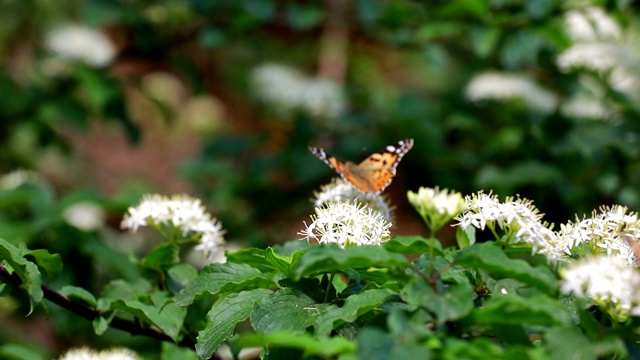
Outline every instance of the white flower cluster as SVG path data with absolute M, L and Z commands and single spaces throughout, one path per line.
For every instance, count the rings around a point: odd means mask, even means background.
M 465 197 L 468 210 L 457 217 L 458 225 L 464 228 L 471 226 L 483 230 L 487 227 L 497 236 L 496 229 L 498 228 L 506 232 L 506 240 L 516 243 L 523 242 L 529 244 L 532 248 L 533 253 L 542 254 L 551 260 L 559 260 L 562 256 L 556 245 L 557 240 L 554 232 L 542 220 L 543 216 L 529 199 L 507 197 L 504 203 L 499 201 L 497 195 L 480 193 Z
M 322 207 L 315 208 L 316 215 L 312 216 L 312 223 L 303 230 L 299 234 L 305 237 L 308 241 L 315 240 L 319 243 L 335 243 L 343 247 L 350 246 L 373 245 L 379 245 L 390 238 L 390 228 L 392 224 L 384 219 L 384 216 L 379 212 L 365 205 L 355 202 L 348 202 L 337 202 L 327 203 Z
M 582 68 L 595 71 L 606 76 L 611 86 L 618 91 L 632 94 L 637 92 L 640 85 L 639 70 L 640 56 L 636 46 L 624 42 L 621 30 L 617 23 L 600 8 L 591 7 L 586 9 L 568 11 L 565 16 L 565 25 L 567 33 L 574 41 L 574 45 L 563 52 L 558 56 L 556 63 L 560 69 L 566 72 Z
M 449 193 L 448 189 L 441 190 L 437 187 L 431 188 L 420 187 L 417 194 L 409 191 L 407 195 L 409 201 L 420 214 L 423 218 L 432 232 L 436 232 L 457 215 L 466 209 L 466 202 L 460 193 L 454 192 Z
M 84 347 L 69 350 L 64 355 L 59 358 L 59 360 L 139 360 L 141 359 L 136 353 L 129 349 L 125 348 L 114 348 L 102 351 L 98 351 Z
M 104 67 L 110 64 L 113 60 L 116 54 L 116 50 L 114 46 L 107 36 L 101 32 L 92 28 L 80 25 L 72 25 L 64 26 L 53 30 L 46 36 L 45 43 L 45 47 L 51 52 L 64 59 L 83 62 L 88 65 L 96 67 Z
M 107 215 L 103 207 L 93 202 L 87 201 L 82 201 L 71 205 L 64 210 L 62 216 L 67 223 L 81 230 L 90 231 L 96 230 L 104 226 Z
M 37 182 L 41 180 L 40 176 L 35 172 L 28 170 L 15 170 L 6 174 L 2 175 L 0 178 L 0 190 L 12 190 L 16 188 L 25 183 L 32 182 Z
M 592 298 L 599 306 L 610 314 L 615 320 L 622 321 L 627 319 L 629 315 L 640 316 L 640 274 L 636 268 L 630 266 L 623 260 L 619 258 L 600 255 L 573 262 L 566 268 L 560 270 L 563 279 L 561 291 L 566 294 L 574 294 L 578 296 Z
M 636 237 L 640 237 L 640 220 L 636 212 L 629 212 L 627 207 L 616 205 L 611 207 L 602 207 L 598 213 L 594 211 L 591 217 L 561 225 L 557 235 L 557 245 L 563 253 L 568 255 L 584 253 L 580 246 L 586 246 L 589 253 L 599 254 L 604 252 L 608 256 L 622 259 L 629 265 L 634 264 L 636 257 L 632 249 L 626 241 L 624 236 L 629 235 Z
M 264 64 L 255 68 L 252 73 L 252 85 L 257 96 L 263 101 L 271 106 L 277 111 L 284 115 L 298 109 L 305 111 L 314 116 L 332 118 L 336 118 L 345 109 L 345 99 L 341 85 L 328 79 L 318 78 L 307 78 L 295 69 L 283 65 L 273 64 Z
M 566 31 L 573 40 L 577 42 L 590 42 L 599 40 L 616 39 L 620 37 L 621 33 L 620 29 L 616 22 L 604 12 L 602 8 L 594 7 L 586 7 L 588 8 L 568 10 L 565 16 L 565 23 Z
M 555 111 L 557 104 L 557 100 L 553 93 L 541 87 L 527 77 L 522 75 L 497 72 L 486 72 L 475 76 L 468 84 L 465 91 L 465 95 L 468 100 L 476 103 L 488 100 L 503 101 L 518 99 L 522 101 L 531 108 L 545 114 Z
M 381 213 L 386 221 L 392 222 L 392 209 L 386 198 L 381 195 L 375 194 L 365 194 L 355 188 L 346 181 L 340 178 L 334 178 L 331 183 L 321 186 L 321 192 L 313 192 L 316 198 L 314 202 L 314 207 L 321 207 L 328 203 L 335 202 L 356 201 L 365 205 Z
M 194 249 L 202 251 L 209 257 L 214 257 L 224 243 L 223 235 L 224 231 L 220 222 L 207 213 L 199 200 L 185 195 L 168 197 L 155 194 L 153 195 L 145 195 L 138 206 L 129 208 L 123 219 L 121 227 L 135 233 L 140 226 L 151 226 L 162 232 L 168 228 L 178 230 L 181 237 L 188 237 L 194 235 L 199 236 L 199 243 Z M 163 234 L 168 240 L 173 241 L 176 234 Z

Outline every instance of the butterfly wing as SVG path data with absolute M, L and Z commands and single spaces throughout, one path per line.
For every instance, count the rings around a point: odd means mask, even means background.
M 396 172 L 397 165 L 402 158 L 413 146 L 413 139 L 400 140 L 396 145 L 389 145 L 382 151 L 373 154 L 357 165 L 351 162 L 343 163 L 332 156 L 327 154 L 323 149 L 310 147 L 310 151 L 315 155 L 337 171 L 342 177 L 354 187 L 365 194 L 379 194 L 391 183 Z
M 338 173 L 343 179 L 351 184 L 355 188 L 364 193 L 369 193 L 371 190 L 366 179 L 361 178 L 357 170 L 358 166 L 351 162 L 343 163 L 338 160 L 334 157 L 326 153 L 322 148 L 310 147 L 310 151 L 317 157 L 326 163 Z
M 382 192 L 392 181 L 396 173 L 396 169 L 398 164 L 402 158 L 413 146 L 413 139 L 400 140 L 397 144 L 388 146 L 383 150 L 373 154 L 359 164 L 354 172 L 358 174 L 360 178 L 366 179 L 367 183 L 368 192 L 378 194 Z

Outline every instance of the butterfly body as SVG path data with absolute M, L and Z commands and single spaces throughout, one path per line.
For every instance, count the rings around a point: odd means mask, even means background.
M 332 156 L 327 154 L 323 149 L 311 147 L 310 151 L 339 173 L 343 179 L 350 183 L 353 187 L 366 194 L 380 194 L 391 182 L 396 173 L 396 168 L 399 162 L 402 158 L 413 146 L 413 139 L 400 140 L 397 144 L 387 146 L 384 150 L 374 153 L 360 163 L 356 164 L 350 161 L 343 163 Z

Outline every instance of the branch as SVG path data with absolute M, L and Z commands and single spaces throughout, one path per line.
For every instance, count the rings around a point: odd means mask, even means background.
M 71 299 L 46 285 L 41 286 L 43 292 L 44 298 L 61 307 L 86 319 L 92 321 L 101 315 L 100 311 L 92 307 L 77 303 L 71 300 Z M 144 327 L 135 322 L 116 317 L 110 322 L 110 327 L 125 331 L 133 335 L 141 335 L 157 340 L 174 342 L 169 336 L 157 329 L 152 327 Z M 19 287 L 23 282 L 15 272 L 10 274 L 4 265 L 0 265 L 0 278 L 15 288 Z M 191 339 L 186 337 L 177 344 L 183 347 L 194 348 L 195 345 Z M 220 359 L 215 353 L 212 359 Z

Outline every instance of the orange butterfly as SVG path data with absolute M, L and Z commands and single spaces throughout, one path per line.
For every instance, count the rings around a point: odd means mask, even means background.
M 382 151 L 373 154 L 359 164 L 351 162 L 342 163 L 334 157 L 327 154 L 323 149 L 312 147 L 309 148 L 314 155 L 325 162 L 339 173 L 343 179 L 350 183 L 353 187 L 366 194 L 380 194 L 391 182 L 396 173 L 396 167 L 402 158 L 412 147 L 414 142 L 412 138 L 399 141 L 396 145 L 389 145 Z

